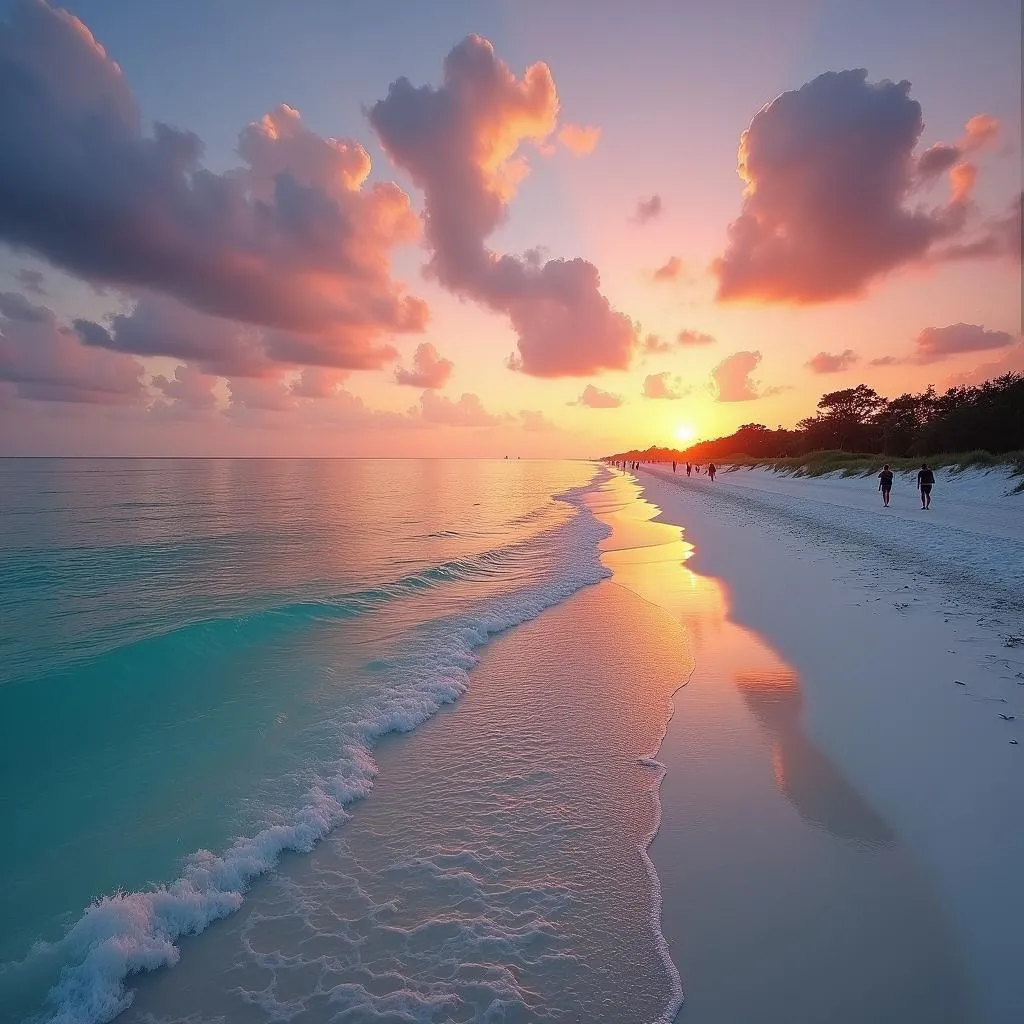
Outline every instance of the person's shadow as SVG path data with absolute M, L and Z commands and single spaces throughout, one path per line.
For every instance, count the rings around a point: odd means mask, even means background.
M 773 760 L 777 785 L 805 820 L 826 830 L 834 836 L 877 846 L 891 846 L 897 840 L 888 825 L 850 786 L 829 759 L 803 733 L 800 722 L 802 696 L 797 678 L 792 672 L 739 672 L 735 681 L 748 707 L 773 739 Z

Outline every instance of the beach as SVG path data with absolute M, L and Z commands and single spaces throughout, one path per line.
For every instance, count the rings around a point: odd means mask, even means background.
M 703 742 L 688 721 L 703 672 L 731 677 L 748 710 L 772 736 L 778 785 L 802 817 L 853 847 L 868 845 L 895 855 L 888 893 L 880 874 L 855 902 L 819 903 L 819 933 L 826 937 L 864 913 L 882 911 L 886 928 L 864 933 L 848 950 L 859 977 L 849 980 L 864 1001 L 859 1019 L 1008 1021 L 1019 1019 L 1022 897 L 1019 866 L 1024 862 L 1024 786 L 1019 739 L 1024 710 L 1024 656 L 1013 638 L 1020 636 L 1024 503 L 1005 471 L 940 473 L 933 512 L 922 513 L 908 479 L 897 479 L 893 509 L 882 510 L 872 480 L 787 478 L 764 470 L 725 472 L 715 482 L 673 474 L 669 467 L 644 467 L 637 475 L 645 498 L 659 508 L 658 521 L 680 525 L 694 550 L 684 569 L 720 582 L 729 621 L 760 636 L 785 664 L 752 673 L 741 663 L 721 669 L 721 654 L 696 652 L 693 678 L 676 699 L 676 713 L 658 758 L 666 765 L 661 831 L 651 850 L 665 893 L 664 927 L 687 987 L 688 928 L 676 924 L 693 910 L 685 868 L 695 832 L 739 822 L 734 838 L 770 855 L 771 838 L 740 814 L 730 819 L 721 802 L 696 823 L 693 804 L 694 746 Z M 777 888 L 770 900 L 779 919 L 762 933 L 754 961 L 774 964 L 801 995 L 822 980 L 820 972 L 779 960 L 779 938 L 804 928 L 814 882 L 811 874 L 783 900 Z M 895 926 L 916 931 L 896 943 L 921 953 L 932 939 L 932 961 L 918 964 L 918 995 L 890 990 L 887 1011 L 885 983 L 862 969 Z M 769 1005 L 758 972 L 757 1009 L 736 1020 L 847 1020 L 836 1006 L 794 1013 Z M 750 885 L 749 866 L 732 861 L 723 905 L 745 914 L 759 894 Z M 882 905 L 898 893 L 917 902 L 911 913 L 889 916 Z M 740 984 L 750 960 L 712 967 Z M 950 986 L 935 1007 L 919 1001 L 936 986 Z M 913 965 L 895 971 L 898 981 L 912 983 Z M 706 855 L 705 867 L 724 855 L 720 844 Z M 689 1008 L 698 1021 L 695 976 Z M 773 871 L 760 867 L 761 881 L 774 885 Z M 838 1002 L 848 996 L 834 986 L 825 990 Z M 830 892 L 837 897 L 843 884 L 833 875 Z M 722 741 L 740 748 L 737 736 Z
M 1003 1024 L 1015 1019 L 1021 787 L 1019 732 L 1024 659 L 1014 647 L 1020 498 L 995 474 L 940 480 L 934 519 L 913 519 L 901 488 L 890 519 L 855 480 L 796 480 L 756 471 L 687 480 L 655 467 L 628 474 L 585 463 L 202 463 L 185 461 L 8 465 L 14 508 L 5 537 L 5 613 L 23 623 L 4 656 L 5 803 L 16 834 L 48 838 L 7 848 L 0 1019 L 55 1024 L 309 1020 L 741 1024 Z M 374 494 L 405 493 L 380 522 Z M 73 519 L 58 496 L 79 495 Z

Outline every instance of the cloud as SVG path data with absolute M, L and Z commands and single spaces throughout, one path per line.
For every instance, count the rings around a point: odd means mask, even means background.
M 689 347 L 702 346 L 715 343 L 715 338 L 708 334 L 694 330 L 684 329 L 677 334 L 676 340 L 676 344 L 681 347 Z
M 300 398 L 316 399 L 331 398 L 337 394 L 340 386 L 348 376 L 346 372 L 320 367 L 305 367 L 292 383 L 289 388 L 291 395 Z
M 26 268 L 22 268 L 17 271 L 16 280 L 23 286 L 25 290 L 33 294 L 42 296 L 47 294 L 45 286 L 45 279 L 43 273 L 37 270 Z
M 528 431 L 542 432 L 553 431 L 557 429 L 556 425 L 541 411 L 533 410 L 521 410 L 520 415 L 523 428 Z
M 250 412 L 289 412 L 298 408 L 295 397 L 281 376 L 257 378 L 237 377 L 228 379 L 227 384 L 229 395 L 228 416 L 238 416 Z
M 508 360 L 510 368 L 539 377 L 577 376 L 606 369 L 625 369 L 636 345 L 636 328 L 629 318 L 613 309 L 601 291 L 597 267 L 583 259 L 541 261 L 536 255 L 525 258 L 492 252 L 484 242 L 505 220 L 509 204 L 529 167 L 520 149 L 526 144 L 543 145 L 556 129 L 559 101 L 550 71 L 544 63 L 532 64 L 519 79 L 495 54 L 490 41 L 472 35 L 457 45 L 444 60 L 441 86 L 414 86 L 404 77 L 391 83 L 387 96 L 368 109 L 369 120 L 388 156 L 409 174 L 425 196 L 424 232 L 431 255 L 426 272 L 449 290 L 507 315 L 518 337 L 517 352 Z
M 652 275 L 652 279 L 657 282 L 665 282 L 678 280 L 683 270 L 684 266 L 683 262 L 679 257 L 671 256 L 664 264 L 656 269 Z
M 852 368 L 859 360 L 858 355 L 851 348 L 838 353 L 819 352 L 805 364 L 816 374 L 828 374 L 842 372 Z
M 967 210 L 960 204 L 929 210 L 906 205 L 919 181 L 914 151 L 924 126 L 920 105 L 909 97 L 910 82 L 868 82 L 866 70 L 824 73 L 798 90 L 784 93 L 757 113 L 741 138 L 738 170 L 746 185 L 740 216 L 729 227 L 726 252 L 711 265 L 718 280 L 717 298 L 722 301 L 755 299 L 770 302 L 813 303 L 861 294 L 872 281 L 903 265 L 924 258 L 934 244 L 955 235 L 964 225 Z
M 1022 210 L 1024 206 L 1024 191 L 1010 205 L 1005 214 L 986 219 L 972 238 L 945 246 L 935 254 L 937 260 L 952 260 L 986 258 L 1008 258 L 1011 262 L 1020 263 L 1022 253 Z
M 681 398 L 691 390 L 683 386 L 682 378 L 667 371 L 646 376 L 643 386 L 642 393 L 643 397 L 651 399 L 658 399 L 673 400 Z
M 952 168 L 961 159 L 961 152 L 958 146 L 945 143 L 937 143 L 925 150 L 918 159 L 917 166 L 918 174 L 925 179 L 936 177 Z
M 759 351 L 739 351 L 729 356 L 712 369 L 711 376 L 716 392 L 716 399 L 720 402 L 736 402 L 752 400 L 767 396 L 760 391 L 760 385 L 750 377 L 761 362 L 762 356 Z
M 111 316 L 108 327 L 83 319 L 73 320 L 75 329 L 86 345 L 147 357 L 161 356 L 179 359 L 195 365 L 204 372 L 227 376 L 261 376 L 274 372 L 271 360 L 265 352 L 263 335 L 256 327 L 201 313 L 173 299 L 158 295 L 148 294 L 140 298 L 132 312 Z
M 896 365 L 906 361 L 891 355 L 871 359 L 869 365 L 878 367 Z
M 491 414 L 484 408 L 480 399 L 476 394 L 465 393 L 457 400 L 453 400 L 428 389 L 421 394 L 419 406 L 422 417 L 430 423 L 459 427 L 488 427 L 510 422 L 511 417 Z
M 643 344 L 643 350 L 645 354 L 663 354 L 671 351 L 673 344 L 663 339 L 658 335 L 650 333 L 646 335 Z
M 615 408 L 623 405 L 623 397 L 598 388 L 588 383 L 577 400 L 568 404 L 598 409 Z
M 395 377 L 398 384 L 411 386 L 423 389 L 434 389 L 442 387 L 448 380 L 454 368 L 454 364 L 451 360 L 441 357 L 435 346 L 427 341 L 419 345 L 414 353 L 412 369 L 396 368 Z
M 166 401 L 159 401 L 150 407 L 152 412 L 179 416 L 213 411 L 216 406 L 216 397 L 214 390 L 218 378 L 185 364 L 179 364 L 170 378 L 164 375 L 156 375 L 150 380 L 151 385 L 160 392 Z
M 921 331 L 915 340 L 915 348 L 912 358 L 914 362 L 925 364 L 942 360 L 957 354 L 1007 348 L 1013 345 L 1016 340 L 1009 332 L 988 330 L 980 325 L 958 323 L 953 325 L 937 328 L 927 328 Z
M 281 105 L 241 132 L 238 149 L 244 164 L 219 175 L 202 166 L 203 143 L 193 134 L 158 123 L 146 135 L 136 101 L 121 71 L 80 20 L 39 0 L 22 0 L 0 24 L 0 94 L 8 99 L 0 126 L 0 239 L 97 284 L 163 293 L 203 313 L 318 338 L 321 364 L 348 365 L 384 360 L 379 340 L 392 332 L 422 330 L 428 312 L 422 300 L 407 295 L 389 273 L 391 248 L 415 240 L 419 229 L 407 195 L 392 182 L 367 183 L 371 159 L 359 143 L 322 138 L 305 127 L 297 110 Z
M 663 211 L 663 204 L 660 195 L 655 194 L 647 199 L 641 199 L 637 203 L 634 213 L 631 218 L 632 222 L 642 225 L 660 217 Z
M 648 355 L 653 354 L 666 354 L 677 348 L 690 348 L 713 344 L 716 340 L 712 335 L 689 329 L 684 329 L 679 331 L 672 341 L 666 340 L 655 334 L 649 334 L 645 337 L 643 345 L 643 352 Z
M 590 154 L 596 146 L 601 136 L 601 128 L 594 126 L 583 126 L 572 124 L 564 124 L 558 131 L 557 138 L 562 145 L 575 155 L 582 156 Z
M 1008 373 L 1015 373 L 1024 374 L 1024 342 L 1018 342 L 1011 347 L 1005 350 L 1000 358 L 992 362 L 978 365 L 970 370 L 952 376 L 945 382 L 944 387 L 948 388 L 960 386 L 975 386 Z
M 4 293 L 0 298 L 0 379 L 13 384 L 19 397 L 32 400 L 101 405 L 128 405 L 141 403 L 145 397 L 141 379 L 143 365 L 132 357 L 88 348 L 82 344 L 71 329 L 58 323 L 52 311 L 44 306 L 36 306 L 17 293 Z

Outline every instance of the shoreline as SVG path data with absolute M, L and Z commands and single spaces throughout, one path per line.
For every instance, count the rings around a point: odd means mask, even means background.
M 1005 608 L 985 609 L 961 603 L 942 591 L 942 580 L 892 566 L 851 559 L 851 548 L 865 539 L 834 536 L 827 523 L 816 522 L 810 505 L 792 512 L 755 501 L 718 481 L 686 480 L 644 466 L 637 481 L 645 498 L 661 510 L 655 521 L 682 527 L 696 549 L 687 567 L 723 582 L 728 594 L 729 618 L 765 636 L 799 675 L 804 702 L 799 722 L 808 739 L 833 759 L 854 790 L 888 823 L 924 874 L 953 930 L 968 973 L 970 1020 L 1003 1024 L 1019 1009 L 1013 974 L 1021 945 L 1017 931 L 1024 904 L 1014 885 L 1024 854 L 1024 830 L 1010 809 L 1024 805 L 1016 730 L 1021 689 L 1013 684 L 1013 653 L 1001 645 L 999 630 L 1005 623 Z M 666 802 L 663 814 L 669 832 L 681 809 Z M 659 757 L 672 773 L 678 768 L 671 756 Z M 665 743 L 680 729 L 678 712 Z

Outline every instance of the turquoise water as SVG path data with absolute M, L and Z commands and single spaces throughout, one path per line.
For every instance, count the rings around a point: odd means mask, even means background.
M 129 1005 L 128 975 L 177 963 L 180 939 L 244 908 L 251 885 L 289 852 L 306 854 L 347 820 L 354 802 L 368 795 L 378 770 L 372 752 L 381 735 L 413 729 L 466 690 L 468 672 L 485 642 L 604 577 L 595 546 L 605 531 L 576 500 L 596 471 L 592 464 L 508 461 L 6 460 L 0 464 L 0 805 L 8 840 L 0 846 L 0 1005 L 7 1020 L 108 1020 Z M 416 1015 L 402 1017 L 353 997 L 349 1020 L 514 1020 L 529 991 L 483 973 L 461 988 L 451 978 L 420 993 Z M 554 942 L 547 923 L 566 895 L 536 880 L 516 895 L 504 883 L 491 893 L 509 916 L 502 942 L 518 941 L 528 909 L 541 944 Z M 443 851 L 407 871 L 433 871 L 438 886 L 459 883 L 462 852 Z M 394 865 L 365 863 L 359 870 L 394 878 Z M 356 871 L 350 864 L 333 895 L 350 891 Z

